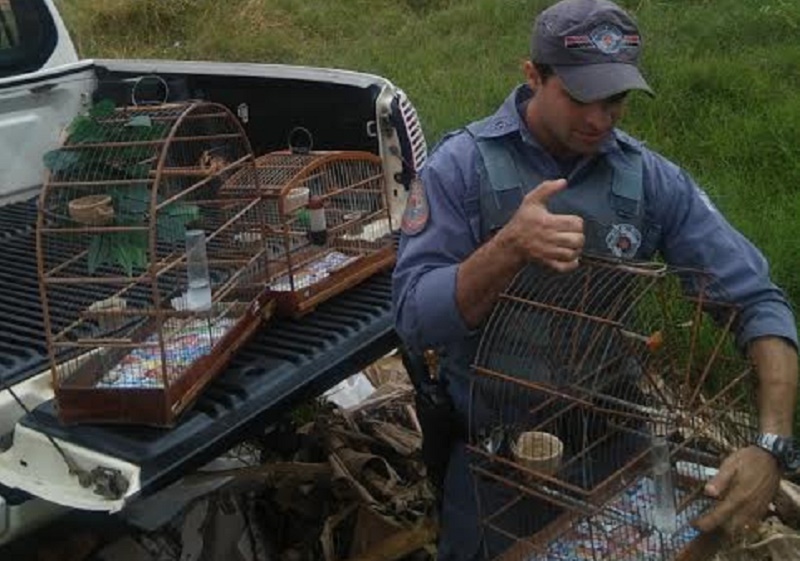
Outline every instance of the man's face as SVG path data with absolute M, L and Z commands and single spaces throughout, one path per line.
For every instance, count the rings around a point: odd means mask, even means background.
M 565 88 L 561 79 L 554 75 L 542 81 L 533 66 L 525 66 L 529 84 L 536 92 L 528 107 L 526 119 L 533 135 L 547 150 L 558 156 L 589 155 L 597 152 L 616 124 L 623 112 L 626 92 L 610 98 L 589 103 L 583 103 L 573 98 Z

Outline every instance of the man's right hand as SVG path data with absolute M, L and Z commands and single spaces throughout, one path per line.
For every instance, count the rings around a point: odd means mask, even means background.
M 543 182 L 527 194 L 511 220 L 496 234 L 497 242 L 514 253 L 522 264 L 535 260 L 560 272 L 566 272 L 577 268 L 585 240 L 583 230 L 583 219 L 575 215 L 563 215 L 553 214 L 548 211 L 546 203 L 554 194 L 566 188 L 567 181 L 562 179 Z

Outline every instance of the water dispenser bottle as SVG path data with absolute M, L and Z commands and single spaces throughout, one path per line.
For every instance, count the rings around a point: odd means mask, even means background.
M 186 239 L 187 276 L 188 286 L 186 301 L 187 309 L 193 311 L 206 311 L 211 308 L 212 298 L 207 256 L 205 232 L 201 230 L 186 230 Z

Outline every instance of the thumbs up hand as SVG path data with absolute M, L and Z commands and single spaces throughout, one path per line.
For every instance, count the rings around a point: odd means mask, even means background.
M 543 182 L 526 195 L 513 217 L 498 234 L 499 242 L 510 250 L 524 263 L 536 261 L 561 272 L 571 271 L 578 266 L 581 252 L 585 242 L 582 217 L 574 215 L 560 215 L 550 213 L 546 206 L 548 199 L 568 186 L 566 180 L 560 179 Z

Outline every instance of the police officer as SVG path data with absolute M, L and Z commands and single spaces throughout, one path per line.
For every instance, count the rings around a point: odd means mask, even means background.
M 565 273 L 577 267 L 583 251 L 601 252 L 622 259 L 648 260 L 658 253 L 670 264 L 710 271 L 742 311 L 735 337 L 756 365 L 760 386 L 758 398 L 761 436 L 750 446 L 737 451 L 727 458 L 705 492 L 720 499 L 714 509 L 694 522 L 701 531 L 749 526 L 764 515 L 784 469 L 794 467 L 792 428 L 797 382 L 797 333 L 793 314 L 781 290 L 772 283 L 764 256 L 729 224 L 685 170 L 615 128 L 629 91 L 653 93 L 637 67 L 643 42 L 633 18 L 609 0 L 562 0 L 539 14 L 533 26 L 530 61 L 524 63 L 525 78 L 493 115 L 446 136 L 436 147 L 412 188 L 402 226 L 403 234 L 393 281 L 396 328 L 409 349 L 419 353 L 426 349 L 438 350 L 440 374 L 460 421 L 466 424 L 470 371 L 482 327 L 500 294 L 524 265 L 533 262 Z M 484 556 L 483 535 L 463 440 L 452 443 L 444 485 L 439 552 L 441 560 L 469 560 Z

